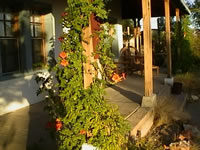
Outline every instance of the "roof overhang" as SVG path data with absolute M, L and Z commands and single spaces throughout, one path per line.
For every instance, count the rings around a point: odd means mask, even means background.
M 45 14 L 51 12 L 52 8 L 51 4 L 46 3 L 42 2 L 40 2 L 40 0 L 37 1 L 33 0 L 8 0 L 4 1 L 0 1 L 0 5 L 1 7 L 10 8 L 13 10 L 11 11 L 18 11 L 28 9 L 38 10 L 36 11 L 42 14 Z
M 121 0 L 122 12 L 122 18 L 124 19 L 128 19 L 133 18 L 131 19 L 140 18 L 138 19 L 142 18 L 142 0 L 125 0 L 127 1 Z M 190 10 L 189 9 L 184 1 L 185 0 L 171 0 L 170 3 L 170 14 L 171 16 L 175 16 L 176 8 L 179 8 L 180 10 L 180 15 L 190 14 Z M 160 17 L 165 16 L 164 1 L 165 0 L 151 0 L 151 11 L 152 17 Z

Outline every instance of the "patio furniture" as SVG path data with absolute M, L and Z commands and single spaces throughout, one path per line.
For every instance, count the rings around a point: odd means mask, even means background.
M 140 55 L 137 55 L 133 56 L 132 60 L 134 60 L 132 66 L 133 66 L 132 71 L 138 71 L 138 69 L 141 73 L 141 76 L 144 72 L 144 56 L 139 54 Z M 159 73 L 159 66 L 152 65 L 152 69 L 156 71 L 156 74 L 158 77 Z
M 120 61 L 117 59 L 115 59 L 114 61 L 114 65 L 115 63 L 117 67 L 115 71 L 115 72 L 119 74 L 125 72 L 129 71 L 128 70 L 128 65 L 131 63 L 128 61 Z

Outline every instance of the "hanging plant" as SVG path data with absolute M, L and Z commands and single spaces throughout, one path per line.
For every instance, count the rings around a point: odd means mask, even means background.
M 54 76 L 50 75 L 46 78 L 42 77 L 38 77 L 37 81 L 42 81 L 41 87 L 38 91 L 38 93 L 45 91 L 49 92 L 47 99 L 48 104 L 46 108 L 47 108 L 53 120 L 59 120 L 58 129 L 56 134 L 59 150 L 79 150 L 84 143 L 90 144 L 103 150 L 121 150 L 125 143 L 125 135 L 127 132 L 127 124 L 121 116 L 116 108 L 108 104 L 104 98 L 105 92 L 104 90 L 107 82 L 112 82 L 112 79 L 118 79 L 117 75 L 113 76 L 113 70 L 115 66 L 113 63 L 111 49 L 112 38 L 110 34 L 111 27 L 107 22 L 100 26 L 100 30 L 96 32 L 92 36 L 98 36 L 99 40 L 96 51 L 93 56 L 98 55 L 98 61 L 94 61 L 91 65 L 93 66 L 95 72 L 93 76 L 93 80 L 90 86 L 86 90 L 84 87 L 84 64 L 87 60 L 84 54 L 85 50 L 81 44 L 85 42 L 83 30 L 89 26 L 89 17 L 93 14 L 100 19 L 103 20 L 107 19 L 107 13 L 105 9 L 105 5 L 103 0 L 67 0 L 67 7 L 62 15 L 62 27 L 68 29 L 66 33 L 63 33 L 59 39 L 61 43 L 61 51 L 57 63 L 54 67 Z M 58 84 L 51 84 L 51 88 L 46 88 L 46 84 L 53 80 Z M 101 74 L 101 78 L 97 77 L 99 72 Z

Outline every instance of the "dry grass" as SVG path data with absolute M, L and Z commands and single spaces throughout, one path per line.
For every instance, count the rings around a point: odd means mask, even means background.
M 183 122 L 189 120 L 189 118 L 190 118 L 188 114 L 180 110 L 179 106 L 178 105 L 175 101 L 176 100 L 164 98 L 159 98 L 158 101 L 157 105 L 154 110 L 155 116 L 155 125 L 158 126 L 165 124 L 169 124 L 173 122 L 174 121 L 178 121 L 176 120 L 183 121 Z
M 183 88 L 185 92 L 191 93 L 191 92 L 195 94 L 195 93 L 199 94 L 200 88 L 200 73 L 187 73 L 185 74 L 176 75 L 175 77 L 175 81 L 181 82 L 183 84 Z

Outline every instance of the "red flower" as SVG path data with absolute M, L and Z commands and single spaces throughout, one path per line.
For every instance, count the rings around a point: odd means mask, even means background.
M 51 122 L 47 122 L 46 127 L 48 129 L 53 127 L 53 123 Z
M 61 53 L 60 51 L 59 57 L 62 57 L 60 58 L 65 59 L 67 57 L 67 53 L 63 51 Z
M 55 125 L 56 131 L 57 131 L 61 130 L 62 126 L 63 126 L 61 121 L 57 118 L 56 120 L 56 124 Z
M 63 38 L 62 36 L 57 39 L 61 42 L 64 40 L 64 36 Z
M 118 74 L 114 73 L 112 77 L 112 80 L 116 83 L 122 80 L 121 79 L 121 78 Z
M 65 67 L 68 66 L 69 62 L 67 60 L 63 59 L 62 61 L 61 59 L 61 65 Z
M 62 15 L 60 16 L 64 17 L 69 14 L 66 12 L 64 12 L 60 14 Z
M 86 135 L 86 132 L 83 128 L 81 131 L 80 129 L 80 134 L 84 135 L 85 133 Z

